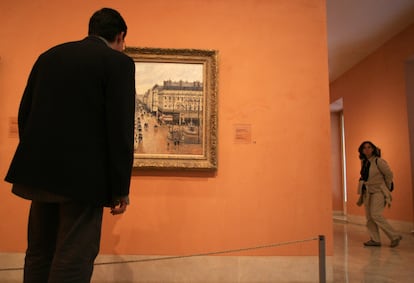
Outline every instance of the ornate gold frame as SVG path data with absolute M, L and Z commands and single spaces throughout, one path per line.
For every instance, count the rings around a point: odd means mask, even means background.
M 179 169 L 202 170 L 217 170 L 217 164 L 218 119 L 217 110 L 217 77 L 218 73 L 217 58 L 217 51 L 213 50 L 181 49 L 144 48 L 136 47 L 129 47 L 124 51 L 136 62 L 136 68 L 140 68 L 141 63 L 160 63 L 159 66 L 170 65 L 166 63 L 185 64 L 200 64 L 202 75 L 202 94 L 198 100 L 198 119 L 193 116 L 197 123 L 196 127 L 189 123 L 190 112 L 190 108 L 195 112 L 196 107 L 188 104 L 184 105 L 185 98 L 176 95 L 177 99 L 182 101 L 180 110 L 173 108 L 172 112 L 170 116 L 161 113 L 158 107 L 152 113 L 150 117 L 151 121 L 157 121 L 154 125 L 154 132 L 158 124 L 163 134 L 167 131 L 165 127 L 169 127 L 167 136 L 153 137 L 154 142 L 159 143 L 164 140 L 170 151 L 166 153 L 157 152 L 139 153 L 137 148 L 134 157 L 134 168 L 149 169 Z M 186 132 L 188 140 L 188 147 L 192 146 L 197 148 L 197 154 L 187 153 L 181 153 L 178 141 L 182 139 L 181 148 L 186 147 L 185 138 Z M 145 103 L 139 101 L 136 97 L 137 105 L 141 102 L 140 113 L 136 112 L 136 122 L 143 123 L 137 116 L 141 116 L 145 118 L 149 113 L 144 114 L 144 109 L 149 109 Z M 197 127 L 198 135 L 198 140 L 195 145 L 190 145 L 190 140 L 187 135 L 191 135 L 190 128 L 193 132 Z M 137 125 L 136 127 L 135 144 L 138 148 L 143 139 L 145 143 L 145 137 L 140 136 L 141 141 L 137 142 Z M 177 152 L 171 152 L 172 141 L 174 136 L 174 147 L 177 139 L 178 148 Z M 171 118 L 171 121 L 160 120 L 160 114 L 164 119 Z M 149 123 L 144 123 L 147 131 L 152 130 L 147 128 Z M 160 103 L 157 98 L 156 105 L 162 105 Z M 176 105 L 175 101 L 171 104 Z

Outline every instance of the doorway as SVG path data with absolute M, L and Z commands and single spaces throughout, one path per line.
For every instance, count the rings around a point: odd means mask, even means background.
M 346 172 L 345 138 L 344 118 L 343 111 L 343 103 L 342 98 L 334 102 L 330 105 L 331 129 L 331 149 L 332 187 L 332 201 L 333 215 L 334 219 L 346 221 L 347 211 L 347 197 Z
M 410 148 L 411 160 L 411 172 L 412 184 L 414 184 L 414 110 L 413 112 L 414 106 L 414 55 L 405 62 L 405 74 L 406 86 L 407 108 L 408 119 L 409 137 Z M 414 186 L 411 187 L 413 197 L 412 202 L 414 206 Z M 414 218 L 414 209 L 413 211 L 413 220 Z M 414 233 L 414 230 L 411 231 Z

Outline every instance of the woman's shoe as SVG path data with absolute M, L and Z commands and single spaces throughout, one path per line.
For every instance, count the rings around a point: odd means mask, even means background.
M 398 246 L 400 241 L 402 240 L 402 236 L 398 236 L 397 238 L 391 241 L 390 247 L 391 247 L 393 248 Z
M 373 246 L 377 247 L 381 246 L 381 243 L 379 242 L 377 242 L 371 239 L 372 240 L 370 240 L 366 242 L 364 242 L 364 246 Z

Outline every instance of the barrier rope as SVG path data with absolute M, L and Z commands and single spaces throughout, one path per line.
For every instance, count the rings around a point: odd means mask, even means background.
M 260 249 L 271 248 L 279 246 L 288 245 L 306 242 L 310 241 L 319 240 L 318 236 L 311 238 L 307 239 L 292 241 L 282 242 L 256 246 L 243 248 L 223 250 L 221 251 L 216 251 L 201 253 L 191 254 L 187 255 L 171 256 L 158 257 L 152 258 L 148 258 L 133 260 L 116 261 L 102 262 L 94 263 L 95 266 L 104 265 L 120 264 L 133 263 L 148 262 L 166 260 L 171 260 L 187 258 L 205 256 L 224 254 L 232 253 L 236 253 L 245 251 L 256 250 Z M 23 270 L 23 267 L 17 267 L 15 268 L 0 268 L 0 272 L 3 271 L 18 271 Z

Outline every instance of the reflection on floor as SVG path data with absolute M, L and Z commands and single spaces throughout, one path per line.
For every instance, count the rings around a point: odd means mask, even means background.
M 159 282 L 224 283 L 267 283 L 271 282 L 284 283 L 311 283 L 318 282 L 318 257 L 257 257 L 207 256 L 180 260 L 152 262 L 137 264 L 97 265 L 94 270 L 93 283 L 124 283 Z M 340 221 L 335 220 L 333 225 L 334 235 L 334 256 L 328 258 L 329 266 L 327 272 L 327 282 L 342 283 L 354 283 L 358 282 L 371 283 L 403 283 L 414 282 L 414 235 L 408 233 L 402 234 L 403 238 L 398 247 L 390 249 L 388 239 L 382 234 L 382 247 L 364 247 L 363 242 L 369 239 L 365 226 L 356 224 L 347 224 L 345 220 Z M 22 266 L 24 254 L 0 253 L 0 268 L 17 267 Z M 13 283 L 22 282 L 22 270 L 19 268 L 12 271 L 0 271 L 0 283 Z M 123 256 L 119 255 L 110 260 L 106 258 L 102 261 L 125 261 L 134 259 L 134 256 Z M 101 262 L 102 256 L 96 260 Z
M 402 234 L 403 238 L 398 247 L 394 248 L 390 248 L 388 238 L 383 234 L 381 234 L 382 242 L 382 247 L 364 247 L 363 242 L 369 239 L 368 233 L 365 226 L 359 225 L 334 222 L 334 241 L 333 274 L 335 283 L 349 282 L 386 283 L 396 282 L 400 283 L 407 282 L 414 282 L 414 236 L 411 234 Z

